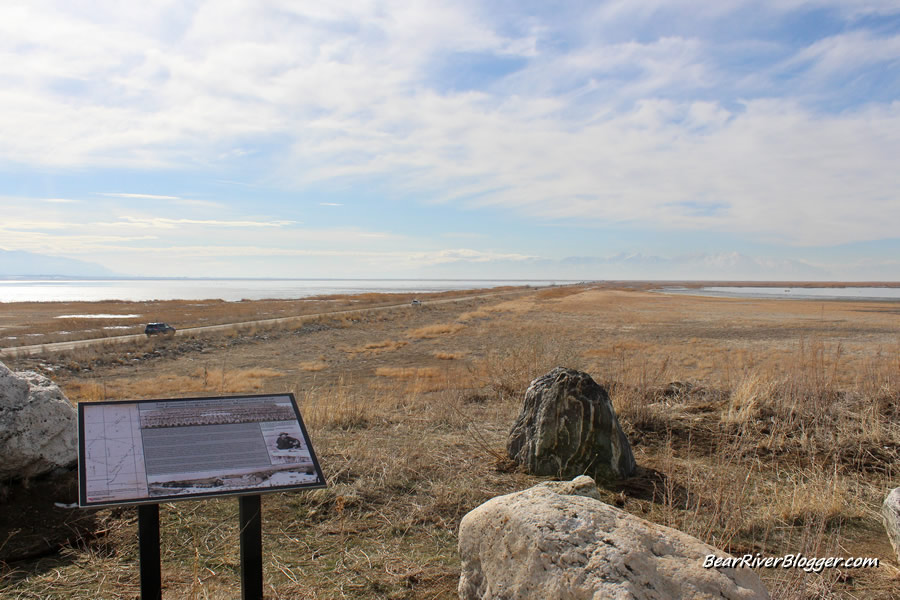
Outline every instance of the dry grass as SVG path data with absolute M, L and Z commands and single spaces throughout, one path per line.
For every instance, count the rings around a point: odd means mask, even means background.
M 422 327 L 411 331 L 407 333 L 408 337 L 415 339 L 430 339 L 452 334 L 464 329 L 464 325 L 457 323 L 451 323 L 447 324 L 439 324 Z
M 304 371 L 309 372 L 315 372 L 325 370 L 328 366 L 326 362 L 322 360 L 317 360 L 315 361 L 305 361 L 298 364 L 299 368 Z
M 440 377 L 442 373 L 440 369 L 431 367 L 417 368 L 393 367 L 378 367 L 375 372 L 377 376 L 405 379 L 416 378 L 431 378 Z
M 540 300 L 559 299 L 563 298 L 583 292 L 584 290 L 582 286 L 563 286 L 561 287 L 554 287 L 542 290 L 536 293 L 536 298 Z
M 485 320 L 504 313 L 515 315 L 520 315 L 530 310 L 534 307 L 534 300 L 526 297 L 507 301 L 492 305 L 483 306 L 474 311 L 468 311 L 461 314 L 457 317 L 457 321 L 461 323 L 468 323 L 472 321 Z
M 195 394 L 248 393 L 264 391 L 271 379 L 284 377 L 284 373 L 270 368 L 226 369 L 215 367 L 204 367 L 194 370 L 190 375 L 176 375 L 172 374 L 149 378 L 122 379 L 106 381 L 89 379 L 71 382 L 62 386 L 68 398 L 76 402 L 173 397 Z
M 370 342 L 359 346 L 342 348 L 343 351 L 349 354 L 375 354 L 397 350 L 408 344 L 407 341 L 384 340 L 379 342 Z
M 417 322 L 365 324 L 322 333 L 321 347 L 307 353 L 329 368 L 284 375 L 296 362 L 257 371 L 244 367 L 206 372 L 211 394 L 218 384 L 243 380 L 294 391 L 330 486 L 323 491 L 265 496 L 264 505 L 266 595 L 272 598 L 453 598 L 459 573 L 456 533 L 461 516 L 490 497 L 529 487 L 543 479 L 508 470 L 503 458 L 506 434 L 521 406 L 523 392 L 531 380 L 558 365 L 585 369 L 608 389 L 641 469 L 635 477 L 600 489 L 604 500 L 651 521 L 675 527 L 733 554 L 832 556 L 878 556 L 881 569 L 816 573 L 759 569 L 774 600 L 845 598 L 876 600 L 900 597 L 895 559 L 877 514 L 885 492 L 896 485 L 900 455 L 900 351 L 894 314 L 875 305 L 829 304 L 822 323 L 820 305 L 724 301 L 660 297 L 647 294 L 591 291 L 542 299 L 523 299 L 516 310 L 485 311 L 503 318 L 467 319 L 467 327 L 441 334 L 440 349 L 414 353 L 418 346 L 354 358 L 331 341 L 363 349 L 367 339 L 398 339 L 411 330 L 443 329 L 455 316 L 436 307 L 416 313 Z M 172 597 L 232 598 L 239 586 L 236 503 L 226 500 L 169 504 L 163 507 L 164 578 Z M 4 570 L 0 598 L 131 598 L 137 590 L 135 524 L 121 516 L 106 537 L 84 543 L 45 564 Z M 110 397 L 110 391 L 148 394 L 160 377 L 141 377 L 120 383 L 114 378 L 83 372 L 64 385 L 87 396 Z M 164 389 L 204 380 L 194 365 Z
M 519 399 L 532 380 L 557 366 L 565 366 L 571 368 L 584 368 L 583 361 L 577 354 L 559 335 L 523 327 L 519 332 L 520 336 L 516 344 L 491 350 L 483 357 L 469 365 L 470 386 L 487 389 L 499 398 L 505 400 Z

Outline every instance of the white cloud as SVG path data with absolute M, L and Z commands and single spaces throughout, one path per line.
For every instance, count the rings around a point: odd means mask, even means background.
M 873 15 L 894 15 L 900 13 L 900 5 L 894 0 L 768 0 L 768 4 L 775 10 L 790 11 L 802 8 L 825 8 L 835 10 L 850 18 L 856 18 Z
M 477 3 L 342 2 L 333 5 L 247 2 L 168 3 L 126 8 L 113 2 L 91 10 L 49 1 L 0 6 L 0 161 L 39 167 L 201 168 L 268 152 L 273 162 L 266 176 L 288 187 L 340 179 L 355 183 L 374 176 L 389 181 L 390 192 L 438 202 L 502 207 L 540 220 L 563 219 L 681 231 L 711 229 L 765 241 L 797 245 L 823 245 L 895 237 L 900 214 L 895 156 L 900 155 L 900 103 L 874 104 L 827 114 L 792 97 L 779 97 L 778 78 L 824 86 L 835 73 L 848 73 L 862 65 L 890 63 L 900 56 L 899 40 L 859 30 L 820 40 L 746 79 L 731 75 L 716 61 L 716 45 L 691 32 L 643 41 L 611 42 L 584 34 L 587 23 L 611 25 L 681 11 L 712 21 L 749 6 L 749 2 L 606 2 L 583 20 L 554 31 L 537 16 L 533 25 L 491 20 Z M 523 69 L 508 78 L 457 90 L 450 79 L 465 73 L 435 71 L 443 58 L 458 55 L 524 59 Z M 173 229 L 180 227 L 285 228 L 296 223 L 286 220 L 125 217 L 102 227 Z M 795 10 L 824 6 L 849 16 L 897 13 L 896 2 L 795 1 L 763 4 L 759 9 L 779 16 Z M 202 203 L 206 201 L 142 193 L 104 193 L 106 197 Z M 716 98 L 739 81 L 745 100 Z M 355 241 L 379 234 L 356 232 Z
M 788 79 L 798 95 L 821 94 L 833 85 L 844 85 L 848 77 L 853 82 L 862 70 L 896 63 L 900 58 L 900 35 L 882 37 L 863 30 L 839 34 L 821 39 L 810 45 L 802 48 L 789 57 L 775 65 L 764 74 L 771 80 Z
M 0 224 L 0 230 L 14 231 L 15 230 L 64 230 L 72 226 L 72 224 L 64 221 L 55 221 L 51 220 L 41 221 L 32 220 L 27 218 L 17 218 L 13 216 L 7 216 Z
M 425 190 L 446 201 L 507 207 L 544 219 L 589 219 L 608 225 L 638 223 L 664 229 L 707 229 L 733 232 L 768 241 L 798 245 L 825 245 L 895 236 L 900 208 L 893 191 L 900 188 L 900 178 L 892 157 L 900 155 L 900 104 L 868 108 L 836 115 L 818 115 L 789 101 L 763 100 L 747 102 L 741 111 L 731 112 L 716 103 L 641 102 L 634 110 L 572 129 L 557 119 L 523 120 L 514 113 L 484 115 L 477 105 L 459 105 L 451 99 L 433 98 L 425 100 L 446 107 L 422 116 L 420 143 L 407 149 L 369 138 L 346 138 L 331 143 L 317 172 L 323 177 L 363 175 L 388 170 L 402 185 Z M 329 158 L 364 154 L 369 157 L 336 169 Z M 449 156 L 445 149 L 450 139 L 460 151 Z M 310 145 L 302 157 L 310 156 L 318 147 Z
M 4 242 L 4 246 L 10 249 L 24 250 L 63 256 L 69 256 L 100 252 L 130 251 L 138 244 L 157 241 L 159 237 L 152 235 L 135 236 L 84 234 L 71 234 L 61 235 L 57 233 L 51 234 L 43 232 L 7 230 L 0 226 L 0 233 Z

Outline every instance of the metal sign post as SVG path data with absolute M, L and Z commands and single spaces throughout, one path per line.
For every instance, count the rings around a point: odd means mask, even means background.
M 139 554 L 140 566 L 141 600 L 161 600 L 161 572 L 160 549 L 159 504 L 147 504 L 138 506 L 139 532 Z
M 240 544 L 241 578 L 242 600 L 263 600 L 262 561 L 261 503 L 260 495 L 239 497 Z

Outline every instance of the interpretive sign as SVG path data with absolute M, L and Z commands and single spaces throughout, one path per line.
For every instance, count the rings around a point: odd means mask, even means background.
M 292 394 L 101 402 L 78 403 L 79 451 L 79 505 L 89 506 L 170 501 L 194 497 L 257 493 L 292 489 L 325 487 L 325 481 Z

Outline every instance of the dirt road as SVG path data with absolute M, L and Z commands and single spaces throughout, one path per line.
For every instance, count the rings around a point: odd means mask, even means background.
M 352 313 L 369 313 L 411 307 L 408 302 L 383 306 L 340 310 L 293 316 L 187 328 L 177 330 L 175 336 L 188 336 L 193 334 L 228 330 L 243 326 L 265 326 L 336 315 Z M 102 344 L 114 344 L 131 342 L 145 339 L 145 334 L 132 334 L 128 335 L 59 342 L 0 349 L 0 357 L 27 356 L 47 352 L 57 352 L 84 348 Z M 522 290 L 487 293 L 450 298 L 429 300 L 423 302 L 422 306 L 451 303 L 490 297 L 512 297 L 533 292 L 535 290 Z

